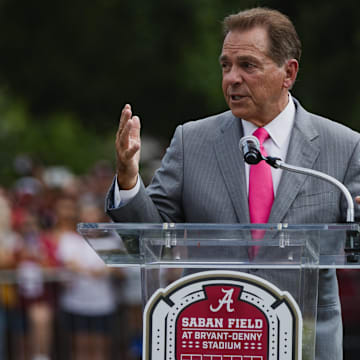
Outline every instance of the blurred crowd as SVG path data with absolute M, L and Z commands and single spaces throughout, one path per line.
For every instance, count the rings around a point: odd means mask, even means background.
M 113 178 L 114 172 L 111 165 L 104 161 L 99 162 L 85 176 L 76 176 L 63 167 L 44 168 L 35 164 L 27 157 L 19 158 L 16 163 L 20 177 L 11 188 L 0 188 L 0 359 L 13 360 L 87 359 L 102 360 L 114 358 L 113 354 L 121 354 L 121 360 L 139 359 L 141 355 L 141 298 L 138 272 L 132 273 L 128 270 L 114 270 L 105 265 L 76 230 L 78 222 L 109 222 L 104 212 L 104 197 Z M 122 293 L 133 293 L 131 301 Z M 129 286 L 129 278 L 133 279 Z

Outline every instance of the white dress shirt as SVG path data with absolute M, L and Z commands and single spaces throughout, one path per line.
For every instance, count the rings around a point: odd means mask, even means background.
M 277 157 L 285 161 L 289 144 L 290 137 L 294 122 L 295 114 L 295 106 L 291 96 L 289 93 L 289 102 L 282 112 L 268 124 L 264 128 L 266 129 L 270 136 L 263 144 L 268 156 Z M 117 181 L 115 181 L 114 198 L 114 204 L 115 208 L 124 205 L 134 197 L 135 197 L 140 188 L 140 180 L 138 176 L 137 183 L 133 189 L 129 190 L 120 190 Z M 257 128 L 255 125 L 248 121 L 241 119 L 245 136 L 252 135 Z M 282 170 L 271 168 L 274 188 L 274 195 L 276 195 L 278 185 L 280 181 Z M 248 192 L 249 182 L 249 171 L 250 165 L 245 164 L 247 188 Z
M 138 176 L 136 185 L 131 189 L 129 190 L 120 190 L 119 185 L 118 187 L 117 176 L 114 186 L 114 207 L 117 208 L 124 205 L 128 202 L 133 198 L 135 197 L 138 192 L 140 188 L 140 177 Z
M 263 145 L 266 151 L 268 156 L 277 157 L 284 161 L 286 160 L 290 137 L 294 122 L 295 114 L 295 106 L 291 95 L 289 95 L 289 101 L 285 109 L 280 114 L 264 127 L 266 129 L 270 136 L 267 140 L 265 140 Z M 274 191 L 274 195 L 276 195 L 281 176 L 283 170 L 271 167 Z M 257 127 L 250 122 L 242 119 L 242 123 L 244 132 L 244 136 L 252 135 L 256 131 Z M 247 188 L 248 192 L 249 184 L 249 173 L 250 165 L 245 164 Z

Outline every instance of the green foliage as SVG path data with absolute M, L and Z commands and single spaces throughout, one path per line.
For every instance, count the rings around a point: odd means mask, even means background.
M 50 2 L 43 0 L 32 2 L 24 0 L 2 0 L 0 5 L 0 48 L 2 55 L 0 59 L 0 80 L 8 86 L 14 94 L 25 99 L 35 119 L 57 112 L 75 113 L 80 121 L 93 129 L 104 131 L 114 131 L 120 109 L 127 102 L 134 104 L 134 110 L 142 117 L 144 132 L 168 138 L 178 123 L 215 112 L 226 109 L 220 85 L 220 69 L 218 62 L 222 39 L 221 22 L 225 15 L 242 7 L 250 7 L 253 1 L 225 1 L 185 0 L 172 2 L 161 0 L 154 1 L 140 0 L 133 2 L 126 0 L 91 1 L 79 0 L 75 2 L 55 0 Z
M 58 114 L 46 116 L 35 120 L 22 102 L 13 102 L 7 99 L 3 94 L 0 101 L 0 140 L 2 150 L 0 154 L 0 172 L 1 184 L 10 184 L 16 175 L 14 171 L 14 160 L 18 154 L 26 154 L 46 165 L 66 165 L 76 173 L 82 173 L 86 171 L 99 159 L 107 159 L 112 160 L 113 150 L 113 136 L 98 135 L 89 130 L 78 121 L 74 116 L 67 114 Z
M 73 167 L 79 171 L 97 154 L 104 154 L 101 137 L 112 144 L 122 106 L 128 102 L 133 104 L 134 112 L 141 116 L 143 132 L 168 139 L 177 124 L 227 109 L 221 91 L 221 75 L 218 59 L 222 43 L 221 22 L 226 15 L 257 5 L 275 8 L 290 16 L 295 24 L 303 44 L 303 54 L 298 80 L 292 92 L 308 110 L 333 118 L 359 130 L 360 95 L 356 80 L 359 76 L 360 36 L 357 15 L 360 9 L 360 3 L 346 0 L 340 3 L 322 0 L 294 2 L 279 0 L 208 0 L 154 1 L 104 0 L 84 1 L 55 0 L 51 1 L 0 0 L 0 87 L 9 89 L 9 94 L 22 102 L 13 103 L 4 117 L 11 120 L 1 125 L 3 146 L 13 147 L 14 133 L 23 135 L 15 147 L 20 151 L 30 150 L 48 162 L 71 162 Z M 7 148 L 1 157 L 3 163 L 15 150 Z M 113 154 L 113 147 L 109 145 L 108 156 Z

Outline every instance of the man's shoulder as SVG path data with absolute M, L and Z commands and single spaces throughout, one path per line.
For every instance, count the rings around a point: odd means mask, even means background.
M 297 102 L 297 112 L 296 125 L 294 126 L 300 125 L 309 132 L 312 130 L 317 134 L 325 138 L 330 139 L 334 137 L 339 139 L 340 138 L 352 139 L 355 141 L 360 141 L 360 134 L 356 131 L 345 125 L 339 122 L 317 114 L 312 113 L 306 110 Z
M 324 139 L 336 139 L 346 141 L 351 141 L 355 143 L 360 142 L 360 134 L 356 131 L 345 125 L 338 122 L 322 116 L 318 115 L 312 114 L 312 120 L 316 128 L 320 135 L 322 135 Z

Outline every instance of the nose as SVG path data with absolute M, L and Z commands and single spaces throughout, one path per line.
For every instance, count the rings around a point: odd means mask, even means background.
M 240 84 L 243 82 L 243 78 L 241 70 L 237 67 L 236 66 L 232 66 L 231 70 L 228 73 L 224 74 L 224 79 L 226 76 L 226 80 L 229 84 L 236 85 Z

